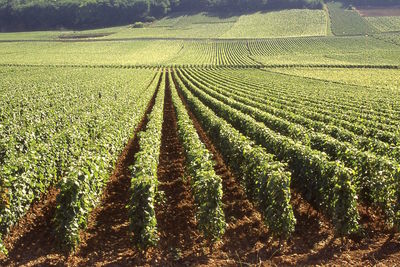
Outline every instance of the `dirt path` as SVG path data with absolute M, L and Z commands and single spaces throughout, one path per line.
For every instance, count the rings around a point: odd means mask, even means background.
M 185 178 L 185 157 L 183 148 L 178 136 L 177 127 L 176 114 L 172 103 L 171 92 L 169 86 L 169 81 L 166 81 L 166 88 L 164 108 L 164 121 L 163 126 L 160 159 L 158 170 L 159 189 L 164 195 L 162 202 L 156 206 L 156 214 L 160 235 L 160 240 L 158 248 L 158 252 L 153 255 L 153 263 L 157 263 L 164 266 L 171 263 L 180 264 L 192 264 L 200 261 L 203 257 L 202 245 L 203 241 L 202 238 L 196 227 L 194 200 L 192 196 L 190 187 L 189 180 Z
M 58 190 L 53 187 L 48 192 L 42 199 L 33 204 L 25 216 L 21 219 L 17 225 L 12 228 L 9 235 L 7 235 L 4 241 L 9 251 L 9 257 L 6 259 L 0 259 L 0 266 L 18 266 L 22 265 L 26 266 L 37 265 L 52 265 L 57 264 L 65 258 L 65 254 L 62 253 L 62 251 L 57 249 L 57 243 L 54 237 L 53 230 L 54 228 L 51 222 L 56 209 L 56 198 L 59 192 Z

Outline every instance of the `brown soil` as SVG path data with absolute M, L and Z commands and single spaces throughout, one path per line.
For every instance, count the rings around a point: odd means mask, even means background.
M 59 192 L 56 188 L 52 187 L 45 196 L 42 197 L 41 200 L 33 204 L 25 216 L 20 220 L 18 224 L 11 229 L 10 234 L 6 236 L 4 242 L 9 252 L 9 258 L 0 258 L 0 266 L 18 266 L 22 265 L 26 266 L 37 265 L 53 265 L 59 263 L 60 259 L 64 259 L 65 255 L 61 251 L 57 249 L 57 243 L 54 236 L 53 231 L 54 228 L 51 222 L 56 208 L 56 198 Z
M 390 16 L 400 16 L 400 5 L 396 6 L 381 6 L 383 7 L 375 6 L 363 6 L 357 7 L 357 11 L 359 12 L 361 16 L 367 17 L 371 17 Z
M 166 81 L 166 87 L 164 107 L 164 117 L 160 158 L 158 169 L 159 190 L 162 194 L 161 201 L 156 207 L 156 214 L 160 236 L 159 246 L 151 255 L 151 264 L 165 266 L 173 263 L 178 264 L 190 264 L 201 261 L 203 254 L 201 245 L 203 241 L 200 234 L 196 228 L 194 200 L 191 193 L 190 186 L 189 177 L 185 177 L 185 157 L 183 148 L 178 136 L 177 127 L 176 114 L 172 103 L 171 92 L 169 86 L 169 81 Z

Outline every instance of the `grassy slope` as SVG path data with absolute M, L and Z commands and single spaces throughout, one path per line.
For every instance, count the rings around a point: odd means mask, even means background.
M 362 17 L 355 11 L 351 10 L 345 10 L 340 3 L 331 2 L 327 4 L 331 21 L 331 25 L 333 34 L 338 36 L 355 35 L 363 35 L 375 33 L 380 32 L 371 25 Z
M 224 38 L 258 38 L 281 37 L 306 36 L 323 36 L 327 35 L 326 29 L 327 19 L 325 12 L 322 10 L 295 10 L 288 10 L 263 13 L 257 13 L 249 15 L 244 15 L 240 17 L 237 23 L 228 31 L 221 36 Z
M 78 32 L 78 34 L 97 33 L 114 33 L 103 38 L 135 38 L 140 37 L 183 38 L 264 38 L 284 36 L 323 36 L 327 35 L 326 29 L 327 19 L 326 13 L 322 10 L 304 10 L 288 10 L 264 13 L 257 13 L 239 16 L 234 16 L 220 17 L 216 15 L 207 13 L 202 13 L 190 15 L 178 15 L 170 16 L 149 25 L 144 28 L 134 28 L 126 26 L 84 31 Z M 48 31 L 50 32 L 9 33 L 0 33 L 0 40 L 16 40 L 33 39 L 38 40 L 55 39 L 62 34 L 69 34 L 73 32 Z M 262 28 L 260 31 L 260 24 Z

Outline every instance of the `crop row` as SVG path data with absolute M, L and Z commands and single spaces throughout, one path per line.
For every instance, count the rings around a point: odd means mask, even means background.
M 188 171 L 191 177 L 192 192 L 194 197 L 197 208 L 196 216 L 200 230 L 205 234 L 206 238 L 213 240 L 219 239 L 225 231 L 226 226 L 224 213 L 222 207 L 222 179 L 214 172 L 214 163 L 212 159 L 212 155 L 207 149 L 200 139 L 198 135 L 191 119 L 188 114 L 184 105 L 179 97 L 172 79 L 170 72 L 168 72 L 167 86 L 171 92 L 173 105 L 176 111 L 177 119 L 178 133 L 186 155 L 186 163 Z
M 118 156 L 144 112 L 147 102 L 151 97 L 153 88 L 147 89 L 152 76 L 156 82 L 154 71 L 122 71 L 107 70 L 107 75 L 101 72 L 85 69 L 55 71 L 53 68 L 43 68 L 38 71 L 30 69 L 19 69 L 7 68 L 5 72 L 15 72 L 19 75 L 6 76 L 2 81 L 4 88 L 14 88 L 2 92 L 1 114 L 2 122 L 0 129 L 1 156 L 0 207 L 0 232 L 4 234 L 26 213 L 32 202 L 38 199 L 52 186 L 56 185 L 62 190 L 57 199 L 57 210 L 55 218 L 58 233 L 66 245 L 72 245 L 78 241 L 77 230 L 85 226 L 87 214 L 97 202 L 99 195 Z M 72 75 L 76 79 L 69 79 Z M 94 79 L 97 83 L 93 84 Z
M 240 83 L 247 88 L 258 86 L 255 90 L 248 91 L 255 91 L 255 94 L 261 97 L 272 99 L 276 102 L 289 108 L 296 108 L 305 112 L 311 111 L 313 114 L 307 114 L 311 119 L 321 121 L 327 123 L 333 122 L 338 125 L 363 136 L 375 138 L 390 144 L 396 144 L 398 141 L 398 126 L 397 124 L 399 113 L 396 109 L 384 109 L 377 112 L 374 107 L 378 104 L 371 101 L 364 107 L 353 107 L 353 102 L 339 99 L 340 91 L 344 91 L 343 98 L 349 93 L 346 93 L 347 86 L 329 84 L 331 90 L 337 90 L 337 95 L 332 95 L 331 91 L 318 91 L 319 86 L 327 86 L 324 82 L 308 80 L 306 79 L 281 76 L 280 75 L 262 74 L 265 78 L 263 82 L 251 81 L 252 79 L 245 76 L 239 79 L 233 73 L 225 72 L 230 77 L 222 77 L 218 75 L 217 79 L 223 83 L 230 84 Z M 382 103 L 389 100 L 389 97 L 378 102 Z M 210 75 L 217 76 L 210 72 Z M 363 95 L 358 96 L 362 99 Z M 297 87 L 293 86 L 297 83 Z
M 157 96 L 152 110 L 148 117 L 148 122 L 145 130 L 138 134 L 140 151 L 135 156 L 135 162 L 132 167 L 131 190 L 131 196 L 129 201 L 128 210 L 130 222 L 130 226 L 134 234 L 134 240 L 137 246 L 143 249 L 156 244 L 158 240 L 157 223 L 154 207 L 156 200 L 158 184 L 157 175 L 162 135 L 163 118 L 164 114 L 165 82 L 165 72 L 163 72 L 158 88 Z
M 295 220 L 290 202 L 290 173 L 287 172 L 287 165 L 274 160 L 273 155 L 269 154 L 265 150 L 243 135 L 223 119 L 218 116 L 195 97 L 187 88 L 184 82 L 174 72 L 173 79 L 175 86 L 181 94 L 190 109 L 203 126 L 206 131 L 223 156 L 230 168 L 238 174 L 237 177 L 241 177 L 240 181 L 249 197 L 258 207 L 263 216 L 265 223 L 274 235 L 283 238 L 288 237 L 294 230 Z
M 324 152 L 329 156 L 331 160 L 340 160 L 348 167 L 354 170 L 355 182 L 360 198 L 370 203 L 380 206 L 385 212 L 390 223 L 396 220 L 395 216 L 396 202 L 399 191 L 396 187 L 397 181 L 400 177 L 400 165 L 387 159 L 375 155 L 369 152 L 361 151 L 354 147 L 351 143 L 339 141 L 332 137 L 322 133 L 312 132 L 307 129 L 300 124 L 293 123 L 288 120 L 290 114 L 285 114 L 281 117 L 271 113 L 265 112 L 264 105 L 255 102 L 243 96 L 239 96 L 234 93 L 228 93 L 226 89 L 220 89 L 219 84 L 214 84 L 208 80 L 208 83 L 201 80 L 200 76 L 189 74 L 182 70 L 182 73 L 194 84 L 209 95 L 238 110 L 249 115 L 258 121 L 263 122 L 268 128 L 314 149 Z
M 193 70 L 197 75 L 198 78 L 206 81 L 211 81 L 228 92 L 234 93 L 239 96 L 247 98 L 247 100 L 256 103 L 256 107 L 262 107 L 263 110 L 275 115 L 285 118 L 293 122 L 298 123 L 312 130 L 325 133 L 341 141 L 353 143 L 358 148 L 362 150 L 369 150 L 379 155 L 386 156 L 394 159 L 398 159 L 400 155 L 400 148 L 374 138 L 361 136 L 338 125 L 345 122 L 338 122 L 336 119 L 333 124 L 326 116 L 324 120 L 318 120 L 321 115 L 321 111 L 306 111 L 306 105 L 293 106 L 289 100 L 284 102 L 281 100 L 284 98 L 281 94 L 277 97 L 278 92 L 265 95 L 257 84 L 246 84 L 246 86 L 241 86 L 239 82 L 232 82 L 233 77 L 227 77 L 227 79 L 223 79 L 223 75 L 214 76 L 211 72 Z
M 288 166 L 292 173 L 293 182 L 315 206 L 320 208 L 334 223 L 336 230 L 339 234 L 348 234 L 357 230 L 358 213 L 356 207 L 356 191 L 353 182 L 351 170 L 345 167 L 339 162 L 330 161 L 327 156 L 287 137 L 278 134 L 269 129 L 262 123 L 258 122 L 251 117 L 208 95 L 201 90 L 187 78 L 178 70 L 178 76 L 186 88 L 194 95 L 222 118 L 263 147 L 278 159 L 287 162 Z
M 246 41 L 232 41 L 228 42 L 222 41 L 215 41 L 213 42 L 190 42 L 184 43 L 182 49 L 174 59 L 170 60 L 170 63 L 174 64 L 209 65 L 227 65 L 232 66 L 239 65 L 243 66 L 250 65 L 257 65 L 257 63 L 249 57 L 249 53 Z
M 116 155 L 121 152 L 130 137 L 146 112 L 147 105 L 154 94 L 154 90 L 159 79 L 154 79 L 148 88 L 143 91 L 138 90 L 136 99 L 140 99 L 129 113 L 119 115 L 117 120 L 113 120 L 112 116 L 107 118 L 105 114 L 112 114 L 112 110 L 107 113 L 102 113 L 101 116 L 106 119 L 104 123 L 92 120 L 90 124 L 91 130 L 94 134 L 88 143 L 83 142 L 78 161 L 72 166 L 70 174 L 64 177 L 58 185 L 60 192 L 57 198 L 57 207 L 54 220 L 56 233 L 57 233 L 64 246 L 72 249 L 80 242 L 79 235 L 80 230 L 86 228 L 88 216 L 93 208 L 98 204 L 104 188 L 108 181 L 110 173 L 116 161 Z M 130 131 L 122 135 L 127 124 Z M 110 149 L 110 144 L 117 147 L 115 150 Z M 122 111 L 124 107 L 119 107 L 118 109 Z

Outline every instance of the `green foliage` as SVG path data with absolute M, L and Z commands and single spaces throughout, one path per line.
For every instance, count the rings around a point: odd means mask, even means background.
M 264 149 L 256 145 L 221 118 L 214 113 L 193 96 L 191 92 L 187 89 L 187 85 L 174 74 L 174 81 L 180 91 L 184 96 L 188 104 L 192 110 L 221 152 L 229 165 L 239 176 L 248 196 L 258 205 L 266 224 L 274 235 L 281 238 L 287 238 L 294 230 L 295 220 L 290 202 L 290 173 L 286 172 L 287 165 L 274 160 L 272 155 L 266 153 Z
M 327 35 L 326 29 L 327 19 L 328 19 L 325 12 L 321 10 L 315 10 L 292 9 L 288 10 L 276 11 L 271 12 L 250 14 L 241 16 L 231 29 L 230 29 L 221 36 L 223 38 L 259 38 L 282 37 L 307 36 L 323 36 Z
M 130 135 L 130 128 L 121 125 L 132 123 L 139 119 L 131 114 L 140 115 L 142 104 L 133 109 L 127 110 L 125 106 L 130 106 L 138 97 L 149 82 L 153 71 L 149 70 L 117 70 L 107 69 L 99 70 L 76 68 L 61 69 L 46 67 L 29 69 L 23 68 L 2 67 L 1 72 L 4 76 L 1 80 L 2 88 L 0 100 L 1 104 L 0 115 L 2 122 L 0 128 L 0 149 L 1 161 L 0 174 L 2 178 L 0 182 L 0 233 L 5 234 L 26 212 L 33 201 L 39 199 L 49 188 L 57 183 L 62 176 L 66 178 L 59 182 L 61 189 L 59 197 L 56 224 L 62 239 L 68 234 L 68 245 L 75 245 L 77 234 L 73 232 L 77 226 L 84 226 L 86 216 L 95 203 L 103 185 L 107 180 L 109 171 Z M 126 96 L 116 101 L 118 94 Z M 132 91 L 132 85 L 139 89 Z M 121 119 L 117 124 L 115 118 Z
M 385 158 L 378 157 L 373 154 L 359 150 L 350 143 L 345 141 L 339 141 L 327 134 L 311 132 L 300 124 L 294 123 L 289 120 L 294 120 L 298 115 L 280 110 L 271 110 L 268 104 L 263 103 L 263 98 L 255 98 L 259 101 L 254 101 L 249 94 L 250 87 L 243 91 L 234 85 L 226 86 L 224 84 L 214 83 L 205 74 L 189 75 L 196 78 L 191 81 L 206 93 L 228 105 L 250 116 L 258 121 L 263 122 L 268 128 L 314 149 L 324 152 L 329 156 L 331 160 L 340 160 L 348 167 L 353 169 L 356 178 L 354 182 L 357 186 L 357 192 L 362 200 L 380 206 L 387 216 L 389 222 L 393 221 L 393 203 L 396 201 L 395 190 L 388 190 L 395 185 L 396 170 L 400 165 Z M 275 116 L 278 112 L 282 116 Z M 238 91 L 242 91 L 241 95 Z
M 157 193 L 157 184 L 158 186 L 157 173 L 159 160 L 162 132 L 165 88 L 165 71 L 160 78 L 157 85 L 158 91 L 154 106 L 148 118 L 146 130 L 139 133 L 139 143 L 140 151 L 135 156 L 135 162 L 132 168 L 131 189 L 131 196 L 129 201 L 128 208 L 131 229 L 134 234 L 134 242 L 138 248 L 145 250 L 149 247 L 156 245 L 159 239 L 157 229 L 157 222 L 154 209 Z
M 207 238 L 213 241 L 217 240 L 224 234 L 226 226 L 224 214 L 222 208 L 222 180 L 215 172 L 213 166 L 212 156 L 201 141 L 191 120 L 176 91 L 175 85 L 170 81 L 171 77 L 169 72 L 167 86 L 171 86 L 171 91 L 173 104 L 176 111 L 179 136 L 185 150 L 188 169 L 191 179 L 192 190 L 197 208 L 196 216 L 199 228 Z
M 111 171 L 116 161 L 117 157 L 130 137 L 134 129 L 139 122 L 151 97 L 151 90 L 143 90 L 146 83 L 145 79 L 139 83 L 138 91 L 131 92 L 126 92 L 132 99 L 136 100 L 140 97 L 141 101 L 136 101 L 133 108 L 125 110 L 124 103 L 131 103 L 131 99 L 115 101 L 118 97 L 114 91 L 110 96 L 108 100 L 114 102 L 108 103 L 109 107 L 101 107 L 97 110 L 93 110 L 93 118 L 89 118 L 84 125 L 89 128 L 77 128 L 79 134 L 78 138 L 80 139 L 76 147 L 72 147 L 72 153 L 76 155 L 76 160 L 72 162 L 63 178 L 58 184 L 60 192 L 57 198 L 57 206 L 54 219 L 55 230 L 62 245 L 66 248 L 72 250 L 77 246 L 80 240 L 80 230 L 86 228 L 87 224 L 87 220 L 91 211 L 98 203 Z M 92 101 L 101 101 L 101 99 L 106 98 L 102 93 L 98 93 L 99 100 L 92 99 Z M 129 123 L 131 127 L 126 127 Z M 102 114 L 101 117 L 96 114 Z
M 326 152 L 333 159 L 341 159 L 353 172 L 358 198 L 368 205 L 378 206 L 386 214 L 386 218 L 389 225 L 398 223 L 398 202 L 399 190 L 397 186 L 399 180 L 398 163 L 400 149 L 393 133 L 398 130 L 396 123 L 399 119 L 397 100 L 398 96 L 398 89 L 390 88 L 379 90 L 367 87 L 357 87 L 357 94 L 352 86 L 285 75 L 240 70 L 228 71 L 193 70 L 191 76 L 196 78 L 196 83 L 206 92 L 230 105 L 239 109 L 262 121 L 277 132 L 289 136 L 315 149 Z M 309 76 L 312 72 L 315 78 L 320 77 L 314 68 L 301 70 L 278 70 L 281 72 Z M 356 75 L 353 79 L 360 73 L 369 73 L 369 70 L 354 70 Z M 378 127 L 383 129 L 387 128 L 384 133 L 380 131 L 372 132 Z M 363 106 L 355 99 L 363 99 Z M 351 75 L 352 71 L 346 70 L 347 75 Z M 379 75 L 384 75 L 386 71 L 381 71 Z M 350 124 L 345 121 L 353 119 Z M 380 97 L 379 104 L 375 101 Z
M 60 193 L 57 197 L 57 205 L 56 214 L 54 219 L 56 232 L 62 242 L 63 246 L 69 249 L 73 249 L 79 244 L 80 238 L 80 230 L 86 228 L 90 211 L 95 207 L 99 200 L 103 189 L 107 181 L 109 173 L 109 163 L 112 159 L 106 150 L 98 150 L 94 152 L 98 155 L 82 153 L 80 159 L 84 162 L 80 162 L 72 168 L 68 178 L 64 178 L 59 184 Z
M 388 16 L 386 17 L 364 17 L 370 24 L 380 32 L 387 32 L 400 31 L 400 16 Z
M 144 28 L 144 23 L 140 22 L 136 22 L 135 25 L 134 23 L 132 27 L 135 28 Z
M 342 229 L 348 229 L 348 234 L 357 230 L 358 224 L 353 223 L 358 220 L 358 212 L 353 202 L 340 206 L 346 209 L 342 210 L 335 206 L 340 197 L 339 193 L 346 189 L 337 184 L 339 175 L 347 174 L 347 182 L 351 185 L 346 192 L 356 198 L 352 176 L 347 168 L 340 163 L 336 163 L 331 161 L 323 154 L 288 138 L 280 135 L 274 132 L 263 124 L 256 121 L 248 115 L 241 112 L 208 95 L 197 87 L 189 78 L 182 75 L 181 78 L 187 87 L 208 106 L 242 132 L 253 139 L 256 143 L 261 145 L 280 160 L 285 160 L 291 169 L 295 184 L 301 189 L 307 197 L 306 198 L 322 209 L 333 221 L 336 226 L 337 233 L 343 234 Z M 346 215 L 344 221 L 338 222 L 338 213 Z

